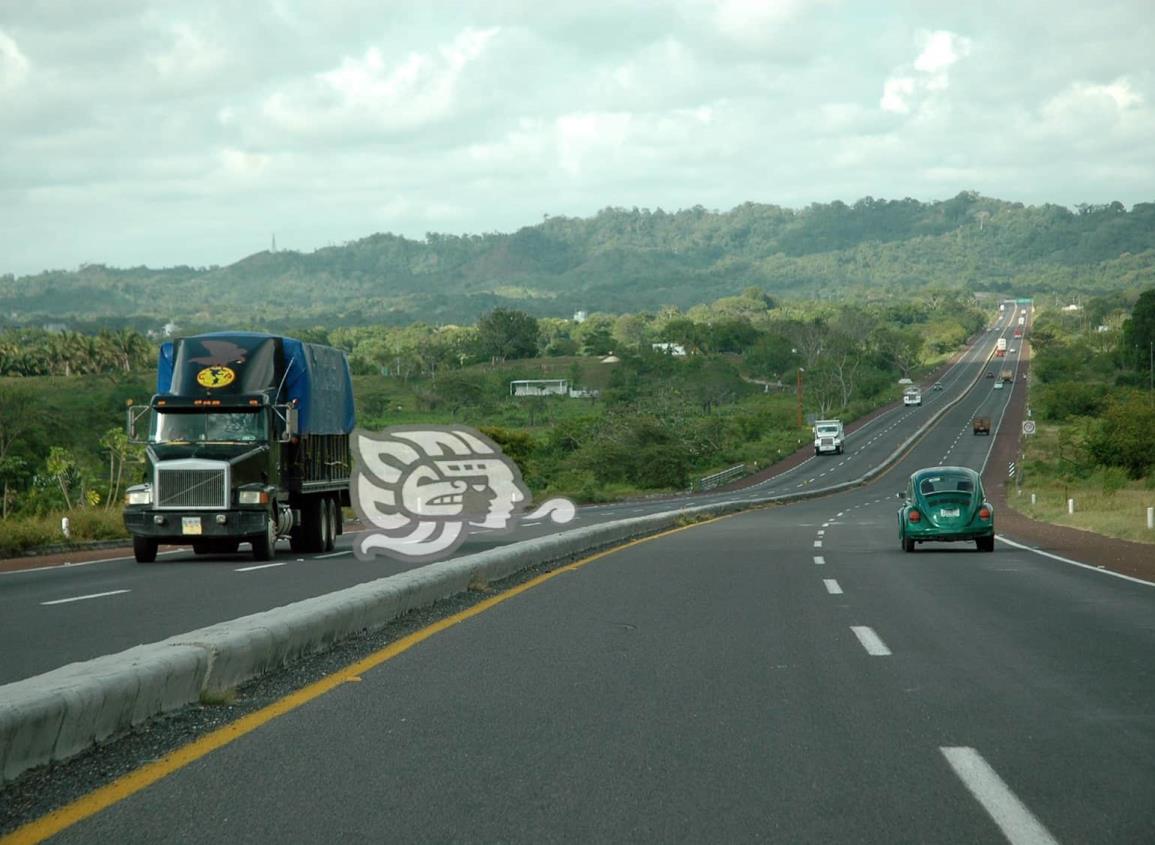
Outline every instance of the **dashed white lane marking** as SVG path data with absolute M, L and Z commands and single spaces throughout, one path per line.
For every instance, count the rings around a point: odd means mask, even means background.
M 890 656 L 892 653 L 882 640 L 870 627 L 862 626 L 851 626 L 851 630 L 856 636 L 866 651 L 873 656 Z
M 247 572 L 288 565 L 286 562 L 281 562 L 277 563 L 272 563 L 239 568 L 233 570 L 236 572 Z
M 826 522 L 822 523 L 822 528 L 827 528 L 830 524 L 830 522 Z
M 940 747 L 940 751 L 956 774 L 991 817 L 1012 845 L 1057 845 L 1057 841 L 1010 789 L 1007 785 L 975 749 L 968 747 Z
M 817 535 L 822 537 L 825 533 L 825 529 L 821 529 L 817 531 Z
M 41 602 L 41 606 L 46 606 L 63 604 L 115 595 L 132 592 L 128 589 L 117 590 L 99 593 Z
M 825 560 L 823 556 L 814 556 L 813 560 L 815 565 L 825 565 Z
M 843 594 L 843 590 L 835 579 L 823 579 L 824 584 L 828 592 L 833 595 L 838 595 Z
M 823 544 L 823 541 L 819 540 L 815 540 L 813 544 L 814 548 L 822 548 Z
M 352 554 L 352 549 L 347 549 L 345 550 L 341 550 L 322 555 L 317 555 L 315 559 L 323 559 L 332 558 L 340 556 Z

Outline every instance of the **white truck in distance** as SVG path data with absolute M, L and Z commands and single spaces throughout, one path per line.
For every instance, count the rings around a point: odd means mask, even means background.
M 815 423 L 814 428 L 815 437 L 814 442 L 815 454 L 820 455 L 825 453 L 842 454 L 844 437 L 843 425 L 840 420 L 820 420 Z
M 905 406 L 921 406 L 922 402 L 921 395 L 921 389 L 918 387 L 909 387 L 904 390 L 903 399 Z

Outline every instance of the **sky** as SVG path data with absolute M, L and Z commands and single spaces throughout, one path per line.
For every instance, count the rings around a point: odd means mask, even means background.
M 965 190 L 1030 205 L 1155 201 L 1155 12 L 1152 0 L 910 0 L 584 0 L 578 3 L 410 0 L 179 0 L 0 0 L 0 273 L 22 275 L 95 263 L 119 267 L 224 266 L 272 246 L 306 252 L 387 231 L 421 240 L 427 233 L 512 232 L 551 216 L 588 217 L 605 207 L 727 210 L 747 201 L 792 208 L 861 198 L 943 200 Z

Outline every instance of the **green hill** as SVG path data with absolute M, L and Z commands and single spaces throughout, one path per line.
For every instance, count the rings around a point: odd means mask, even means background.
M 1127 208 L 1118 203 L 1069 209 L 1053 205 L 1031 207 L 965 192 L 942 202 L 863 199 L 853 204 L 817 204 L 798 210 L 748 203 L 723 213 L 697 207 L 676 212 L 610 208 L 586 219 L 555 217 L 510 234 L 457 235 L 431 234 L 422 242 L 384 233 L 310 253 L 260 252 L 223 268 L 114 269 L 100 264 L 21 277 L 0 276 L 0 321 L 15 325 L 64 320 L 75 326 L 123 326 L 142 329 L 176 320 L 185 329 L 226 326 L 288 329 L 322 323 L 332 326 L 378 323 L 472 323 L 478 315 L 502 304 L 542 316 L 567 316 L 577 309 L 618 313 L 705 302 L 755 286 L 780 297 L 872 300 L 928 285 L 1012 294 L 1132 292 L 1155 283 L 1155 202 Z

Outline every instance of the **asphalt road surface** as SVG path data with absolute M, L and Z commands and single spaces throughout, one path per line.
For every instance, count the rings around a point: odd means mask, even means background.
M 977 553 L 972 544 L 925 544 L 909 555 L 898 548 L 895 493 L 910 470 L 944 460 L 981 468 L 990 441 L 961 433 L 969 414 L 993 401 L 988 387 L 954 410 L 889 473 L 873 484 L 824 498 L 749 512 L 636 543 L 563 573 L 456 624 L 63 832 L 59 842 L 550 842 L 554 841 L 956 843 L 1155 843 L 1155 587 L 1064 564 L 999 543 L 994 554 Z
M 130 557 L 116 557 L 82 565 L 0 573 L 0 641 L 21 644 L 0 657 L 0 685 L 74 663 L 387 576 L 417 565 L 393 561 L 356 559 L 352 553 L 353 535 L 344 535 L 333 553 L 317 555 L 293 555 L 283 541 L 273 562 L 258 565 L 247 552 L 247 544 L 238 555 L 197 556 L 188 548 L 162 553 L 155 564 L 139 565 Z M 1007 312 L 994 328 L 982 335 L 941 380 L 944 390 L 926 390 L 923 407 L 896 407 L 848 435 L 844 455 L 811 456 L 800 465 L 765 482 L 739 491 L 580 508 L 575 522 L 559 527 L 548 522 L 524 523 L 508 534 L 472 537 L 456 553 L 460 555 L 564 529 L 711 502 L 799 492 L 856 479 L 886 459 L 935 411 L 961 395 L 965 396 L 926 439 L 937 446 L 931 463 L 966 462 L 951 455 L 968 454 L 971 464 L 979 467 L 989 439 L 971 445 L 970 419 L 979 412 L 997 421 L 1011 390 L 994 391 L 985 373 L 1000 366 L 990 362 L 995 337 L 1009 335 L 1015 318 Z M 1016 367 L 1015 356 L 1008 356 L 1006 366 Z

